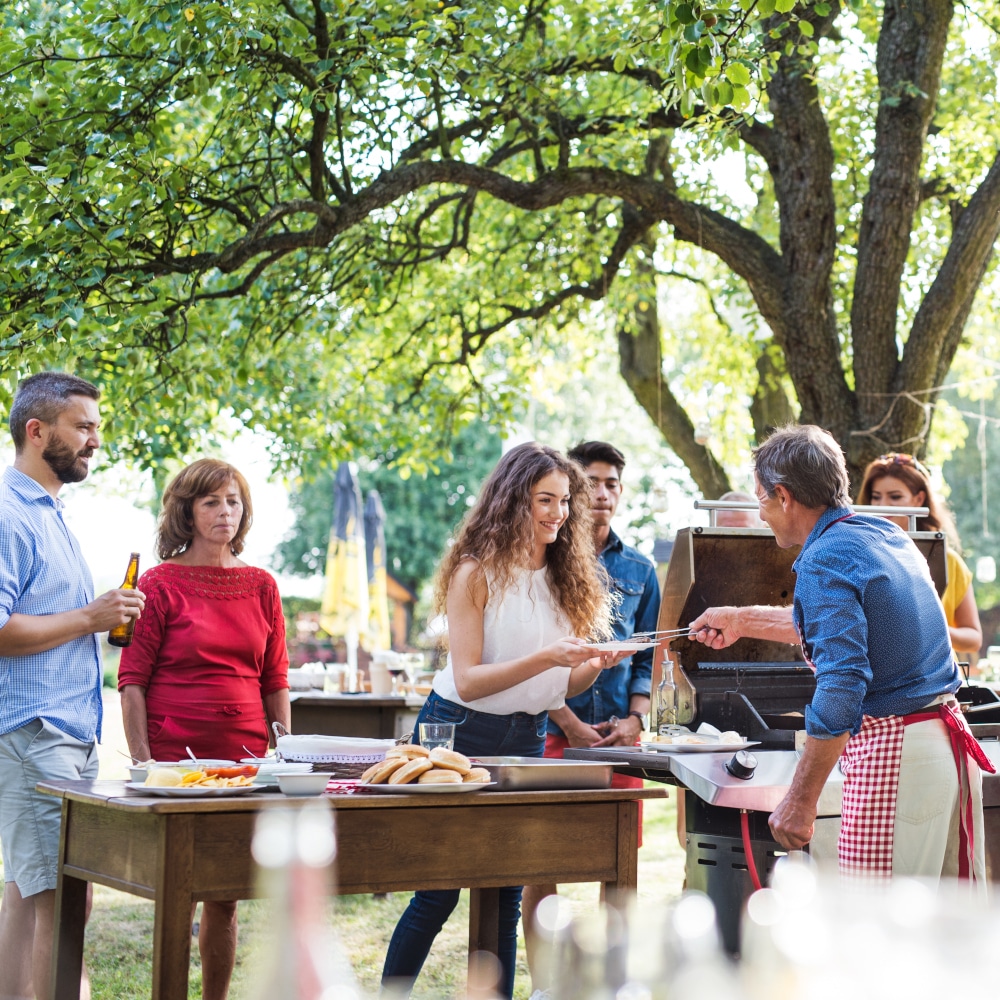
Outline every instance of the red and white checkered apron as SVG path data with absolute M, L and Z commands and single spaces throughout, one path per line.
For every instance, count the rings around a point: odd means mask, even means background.
M 860 731 L 848 741 L 840 760 L 841 769 L 845 776 L 841 829 L 838 845 L 839 868 L 844 876 L 874 880 L 888 879 L 892 873 L 893 836 L 898 782 L 905 725 L 940 718 L 949 730 L 961 787 L 959 867 L 960 878 L 969 878 L 972 871 L 973 844 L 972 802 L 968 790 L 967 757 L 974 759 L 985 772 L 994 773 L 994 767 L 976 742 L 958 708 L 948 703 L 906 716 L 895 715 L 884 718 L 864 717 Z

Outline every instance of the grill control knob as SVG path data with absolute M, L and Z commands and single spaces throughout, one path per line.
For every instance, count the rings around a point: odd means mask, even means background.
M 752 753 L 746 750 L 739 750 L 733 756 L 725 765 L 726 770 L 734 777 L 743 780 L 748 780 L 753 777 L 758 762 L 756 756 Z

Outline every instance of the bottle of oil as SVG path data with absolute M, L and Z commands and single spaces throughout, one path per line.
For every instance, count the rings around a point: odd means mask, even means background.
M 132 641 L 136 618 L 131 616 L 128 621 L 111 629 L 108 634 L 108 641 L 112 646 L 121 647 L 128 647 Z M 139 553 L 133 552 L 130 556 L 130 560 L 121 589 L 136 589 L 139 573 Z

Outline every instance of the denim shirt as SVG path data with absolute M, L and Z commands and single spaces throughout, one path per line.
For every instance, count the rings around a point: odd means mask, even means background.
M 616 640 L 628 640 L 635 632 L 654 631 L 657 627 L 660 599 L 659 585 L 652 562 L 634 548 L 626 545 L 611 529 L 607 544 L 599 556 L 610 578 L 612 592 L 617 603 L 613 610 L 613 633 Z M 631 695 L 650 695 L 654 648 L 650 648 L 625 659 L 615 667 L 602 671 L 593 685 L 587 691 L 566 700 L 566 705 L 584 722 L 591 725 L 608 720 L 612 714 L 622 719 L 628 714 Z M 561 730 L 550 718 L 547 732 L 562 736 Z
M 960 685 L 942 605 L 936 594 L 925 559 L 905 532 L 882 516 L 852 514 L 849 508 L 831 508 L 819 518 L 792 566 L 796 574 L 793 616 L 805 657 L 816 672 L 816 690 L 805 714 L 807 734 L 822 739 L 859 731 L 864 714 L 880 718 L 914 712 L 945 692 L 954 692 Z

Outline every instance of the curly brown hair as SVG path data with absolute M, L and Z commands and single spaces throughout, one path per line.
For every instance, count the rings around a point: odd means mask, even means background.
M 161 512 L 158 520 L 156 538 L 156 551 L 161 560 L 172 558 L 184 552 L 193 540 L 193 505 L 195 501 L 222 488 L 232 481 L 237 484 L 243 504 L 243 512 L 239 527 L 230 544 L 231 553 L 238 556 L 243 549 L 246 535 L 252 525 L 252 504 L 247 481 L 235 467 L 223 461 L 214 459 L 203 459 L 194 462 L 179 472 L 168 485 L 163 495 Z
M 873 486 L 875 482 L 884 477 L 893 477 L 904 483 L 911 493 L 924 492 L 925 501 L 917 506 L 926 506 L 929 510 L 928 516 L 917 517 L 917 531 L 940 531 L 945 535 L 951 546 L 956 552 L 960 551 L 960 545 L 954 521 L 944 502 L 936 497 L 930 485 L 930 474 L 919 460 L 906 453 L 891 452 L 880 456 L 866 467 L 857 500 L 858 505 L 870 505 Z
M 502 458 L 482 486 L 475 504 L 459 525 L 439 568 L 434 589 L 437 609 L 445 612 L 449 585 L 458 566 L 466 559 L 476 560 L 477 568 L 470 579 L 470 590 L 484 575 L 500 594 L 513 584 L 516 572 L 530 565 L 535 530 L 532 515 L 532 490 L 539 481 L 552 472 L 563 472 L 569 480 L 569 513 L 554 542 L 546 547 L 546 564 L 550 589 L 577 634 L 583 638 L 609 637 L 611 609 L 606 577 L 595 552 L 590 499 L 590 484 L 581 467 L 552 448 L 531 441 L 511 449 Z

